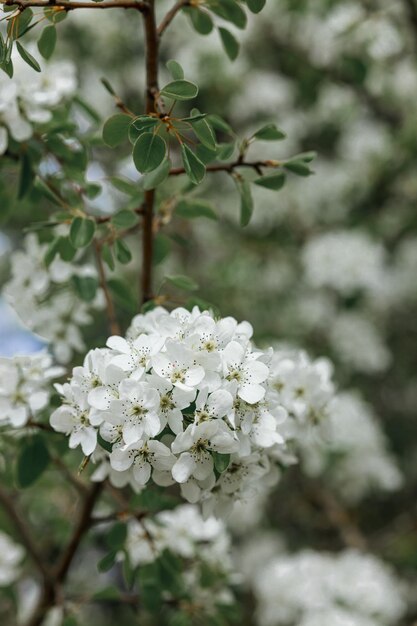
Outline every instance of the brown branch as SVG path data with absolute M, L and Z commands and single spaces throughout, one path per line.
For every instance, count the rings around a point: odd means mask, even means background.
M 159 49 L 155 13 L 155 0 L 149 0 L 149 7 L 143 14 L 145 34 L 146 66 L 146 113 L 153 113 L 156 109 L 156 99 L 158 95 L 158 55 Z M 142 236 L 142 275 L 141 280 L 142 302 L 144 303 L 152 299 L 153 295 L 152 282 L 153 235 L 153 220 L 155 196 L 155 190 L 147 190 L 145 194 Z
M 66 0 L 6 0 L 0 2 L 0 4 L 7 6 L 15 6 L 22 11 L 29 7 L 52 8 L 52 9 L 57 8 L 67 12 L 76 9 L 105 9 L 112 8 L 135 9 L 141 12 L 145 11 L 148 3 L 134 0 L 105 0 L 102 2 L 97 2 L 91 1 L 81 2 Z
M 240 167 L 246 167 L 251 168 L 260 173 L 261 167 L 274 168 L 278 167 L 283 164 L 279 161 L 271 160 L 246 162 L 239 159 L 231 163 L 210 165 L 206 167 L 206 172 L 225 172 L 232 173 L 236 169 Z M 172 168 L 169 173 L 170 176 L 177 176 L 185 173 L 185 168 L 181 167 L 176 168 Z
M 101 245 L 96 241 L 94 245 L 99 277 L 100 286 L 103 290 L 106 303 L 107 319 L 108 317 L 109 328 L 112 335 L 121 335 L 121 330 L 117 320 L 115 309 L 108 287 L 105 272 L 104 265 L 101 253 Z
M 23 544 L 36 567 L 44 580 L 45 581 L 51 581 L 51 573 L 46 567 L 42 555 L 38 552 L 38 548 L 33 539 L 32 538 L 36 534 L 30 530 L 23 519 L 23 517 L 17 508 L 16 499 L 9 495 L 0 484 L 0 502 L 18 533 Z
M 60 601 L 60 587 L 65 581 L 69 570 L 75 555 L 83 538 L 90 527 L 92 514 L 96 503 L 104 487 L 104 483 L 95 483 L 82 500 L 82 504 L 77 523 L 69 542 L 63 553 L 53 574 L 53 579 L 46 579 L 41 597 L 35 610 L 31 617 L 26 624 L 26 626 L 41 626 L 48 610 Z
M 183 8 L 187 6 L 191 6 L 191 0 L 178 0 L 168 13 L 165 16 L 158 27 L 157 32 L 158 36 L 161 37 L 165 31 L 169 26 L 179 11 Z

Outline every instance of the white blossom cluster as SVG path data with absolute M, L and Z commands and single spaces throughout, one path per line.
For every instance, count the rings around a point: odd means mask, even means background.
M 277 464 L 295 461 L 287 448 L 287 441 L 303 436 L 326 416 L 326 407 L 332 397 L 331 370 L 325 362 L 310 362 L 304 354 L 279 353 L 257 350 L 251 342 L 252 328 L 248 322 L 239 323 L 232 317 L 216 319 L 207 311 L 202 312 L 196 307 L 190 312 L 180 307 L 170 313 L 160 307 L 135 317 L 125 339 L 117 336 L 109 337 L 106 348 L 88 352 L 82 367 L 75 367 L 69 383 L 57 386 L 64 403 L 50 416 L 53 428 L 68 435 L 71 449 L 81 445 L 83 452 L 102 464 L 92 479 L 99 480 L 107 476 L 118 487 L 129 483 L 138 491 L 152 478 L 158 485 L 180 484 L 183 497 L 190 502 L 202 501 L 206 515 L 226 511 L 233 503 L 277 480 Z
M 16 356 L 12 358 L 0 357 L 0 425 L 9 425 L 15 428 L 23 427 L 29 419 L 48 405 L 51 391 L 50 381 L 64 374 L 64 369 L 53 365 L 52 357 L 46 351 L 26 356 Z
M 353 550 L 347 550 L 339 554 L 326 554 L 306 550 L 294 555 L 284 555 L 276 557 L 268 564 L 258 571 L 253 583 L 258 606 L 257 611 L 257 620 L 260 626 L 395 626 L 406 609 L 406 605 L 403 587 L 389 567 L 374 556 L 363 554 Z
M 0 530 L 0 587 L 5 587 L 15 582 L 19 575 L 21 562 L 24 556 L 24 551 L 23 547 L 16 543 L 5 533 Z
M 334 488 L 345 501 L 356 502 L 375 490 L 392 491 L 401 487 L 403 479 L 395 460 L 387 448 L 387 441 L 375 416 L 368 405 L 354 392 L 345 392 L 337 395 L 332 402 L 329 411 L 329 418 L 325 425 L 326 435 L 321 438 L 316 438 L 315 445 L 306 446 L 301 442 L 301 461 L 303 469 L 308 475 L 316 476 L 324 474 L 327 483 Z
M 198 508 L 194 505 L 186 504 L 159 513 L 151 519 L 132 520 L 128 523 L 125 547 L 130 564 L 135 568 L 154 561 L 167 549 L 185 561 L 186 565 L 181 568 L 181 574 L 192 597 L 192 603 L 209 613 L 214 612 L 217 604 L 227 605 L 233 602 L 233 595 L 228 585 L 233 583 L 236 578 L 232 564 L 230 539 L 225 527 L 221 521 L 211 517 L 204 520 Z M 215 580 L 210 587 L 203 587 L 200 582 L 202 566 L 207 567 L 215 574 Z
M 318 235 L 310 239 L 305 246 L 303 253 L 306 280 L 314 287 L 330 287 L 344 296 L 354 295 L 358 290 L 371 290 L 377 288 L 384 278 L 384 249 L 382 245 L 374 242 L 366 233 L 359 231 L 355 232 L 341 230 Z
M 9 135 L 17 142 L 27 141 L 33 134 L 33 125 L 48 123 L 52 116 L 52 110 L 75 93 L 77 85 L 75 74 L 75 67 L 72 62 L 67 61 L 51 62 L 40 72 L 34 71 L 20 56 L 15 49 L 12 54 L 14 73 L 12 80 L 2 71 L 0 75 L 0 155 L 6 151 L 9 143 Z
M 102 291 L 99 289 L 93 302 L 87 303 L 80 299 L 74 290 L 67 287 L 72 276 L 96 276 L 96 270 L 90 265 L 78 266 L 55 257 L 48 266 L 44 260 L 48 245 L 39 243 L 36 234 L 30 234 L 25 237 L 23 250 L 17 250 L 11 256 L 11 277 L 4 289 L 6 297 L 26 326 L 50 344 L 57 362 L 67 363 L 74 352 L 84 352 L 85 346 L 80 328 L 93 322 L 91 309 L 103 307 Z

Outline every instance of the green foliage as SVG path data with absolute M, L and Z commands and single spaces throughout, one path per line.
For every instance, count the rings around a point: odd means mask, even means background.
M 268 189 L 277 191 L 281 189 L 284 185 L 286 180 L 285 172 L 278 172 L 271 175 L 264 176 L 260 177 L 252 182 L 257 185 Z
M 195 98 L 198 94 L 198 86 L 191 82 L 183 79 L 179 79 L 169 83 L 162 88 L 160 92 L 161 95 L 174 100 L 185 101 Z
M 76 217 L 72 222 L 70 230 L 70 242 L 76 249 L 85 247 L 89 245 L 93 239 L 96 227 L 95 223 L 92 219 L 80 217 Z
M 37 44 L 39 51 L 43 58 L 47 59 L 51 58 L 56 46 L 57 38 L 57 33 L 55 25 L 49 25 L 44 28 L 40 37 Z
M 40 72 L 41 68 L 38 62 L 24 47 L 19 41 L 16 41 L 17 50 L 24 61 L 33 69 L 38 72 Z
M 184 218 L 191 219 L 202 217 L 217 221 L 218 217 L 212 205 L 208 202 L 197 198 L 188 197 L 186 198 L 182 198 L 178 203 L 175 210 L 177 215 Z
M 23 440 L 21 445 L 16 465 L 16 480 L 19 487 L 26 488 L 30 486 L 39 479 L 50 463 L 50 456 L 46 445 L 44 439 L 41 435 L 35 435 Z
M 238 57 L 239 51 L 240 46 L 235 36 L 228 30 L 220 26 L 218 30 L 223 45 L 226 52 L 230 60 L 233 61 Z
M 129 115 L 123 114 L 118 114 L 109 118 L 105 123 L 103 129 L 103 140 L 106 145 L 113 148 L 125 141 L 128 137 L 128 132 L 132 119 Z
M 202 182 L 205 176 L 206 169 L 203 163 L 184 142 L 181 146 L 181 151 L 184 168 L 191 182 L 197 185 Z
M 180 289 L 187 291 L 193 291 L 198 289 L 198 284 L 191 278 L 187 276 L 181 275 L 172 275 L 165 277 L 165 281 L 171 284 Z
M 136 225 L 139 221 L 139 216 L 135 212 L 126 209 L 122 209 L 122 210 L 113 215 L 111 219 L 111 223 L 117 228 L 122 229 L 127 229 L 131 228 Z
M 166 156 L 167 148 L 165 141 L 157 135 L 149 132 L 145 132 L 139 136 L 133 148 L 133 160 L 136 168 L 139 172 L 144 173 L 151 172 L 160 166 Z

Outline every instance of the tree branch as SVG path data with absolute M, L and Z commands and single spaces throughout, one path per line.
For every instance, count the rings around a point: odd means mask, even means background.
M 236 169 L 240 167 L 246 167 L 251 168 L 260 173 L 260 169 L 263 167 L 272 168 L 276 168 L 283 164 L 282 162 L 273 160 L 258 161 L 248 162 L 237 160 L 230 163 L 210 165 L 206 167 L 206 172 L 225 172 L 232 173 Z M 185 173 L 185 168 L 181 167 L 176 168 L 172 168 L 169 173 L 170 176 L 177 176 Z
M 155 11 L 155 0 L 150 0 L 148 9 L 143 13 L 145 34 L 146 66 L 146 113 L 154 113 L 156 108 L 155 101 L 158 94 L 158 65 L 159 55 L 158 36 L 156 24 Z M 142 302 L 144 303 L 153 298 L 152 277 L 153 237 L 153 219 L 155 195 L 155 190 L 150 190 L 145 192 L 142 238 L 142 275 L 141 280 Z
M 22 516 L 18 510 L 17 507 L 15 498 L 13 498 L 0 486 L 0 502 L 18 533 L 23 544 L 36 567 L 44 580 L 48 582 L 51 578 L 51 572 L 46 568 L 43 557 L 38 551 L 37 545 L 35 543 L 32 538 L 34 535 L 24 521 Z
M 112 8 L 135 9 L 141 12 L 144 12 L 148 6 L 146 2 L 131 0 L 104 0 L 103 2 L 85 1 L 56 0 L 0 0 L 0 4 L 7 6 L 15 6 L 22 11 L 29 7 L 52 8 L 58 8 L 68 12 L 75 9 L 105 9 Z
M 191 0 L 178 0 L 169 12 L 165 16 L 158 27 L 157 32 L 158 36 L 161 37 L 165 31 L 169 26 L 179 11 L 183 8 L 187 6 L 191 6 Z
M 64 583 L 75 555 L 84 536 L 90 527 L 92 514 L 96 503 L 104 487 L 104 483 L 96 483 L 91 488 L 83 499 L 78 519 L 69 542 L 63 553 L 53 574 L 53 579 L 45 579 L 43 592 L 36 608 L 31 617 L 26 624 L 26 626 L 41 626 L 42 623 L 48 610 L 59 602 L 60 587 Z

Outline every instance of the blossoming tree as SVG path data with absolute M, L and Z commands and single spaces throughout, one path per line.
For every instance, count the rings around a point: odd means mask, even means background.
M 301 187 L 310 173 L 314 152 L 284 154 L 279 142 L 287 137 L 272 118 L 241 137 L 219 106 L 206 112 L 197 81 L 188 79 L 169 39 L 180 19 L 186 18 L 189 41 L 215 33 L 230 63 L 238 57 L 242 31 L 265 8 L 266 0 L 162 0 L 122 0 L 82 1 L 4 0 L 0 30 L 0 148 L 4 180 L 13 179 L 25 235 L 10 261 L 10 274 L 3 292 L 23 323 L 47 345 L 37 353 L 0 359 L 0 451 L 4 459 L 0 497 L 7 534 L 0 534 L 0 587 L 7 589 L 3 619 L 29 626 L 82 626 L 94 620 L 104 624 L 226 625 L 248 619 L 239 612 L 242 589 L 232 558 L 226 520 L 248 515 L 266 499 L 287 468 L 297 463 L 311 477 L 328 472 L 330 485 L 348 502 L 360 498 L 372 481 L 389 490 L 401 485 L 402 478 L 369 409 L 353 394 L 336 394 L 331 363 L 287 346 L 257 347 L 251 323 L 226 316 L 204 298 L 193 275 L 159 269 L 174 249 L 187 250 L 187 225 L 193 220 L 218 220 L 222 208 L 207 200 L 209 188 L 231 181 L 242 229 L 248 226 L 256 209 L 256 190 L 272 194 L 282 189 L 290 177 Z M 362 625 L 391 624 L 405 612 L 404 589 L 393 583 L 390 571 L 376 559 L 348 551 L 337 558 L 306 553 L 291 558 L 281 554 L 265 572 L 255 569 L 245 577 L 260 605 L 259 624 L 348 624 L 352 616 Z M 125 98 L 109 77 L 102 78 L 102 94 L 115 108 L 103 121 L 94 104 L 80 95 L 72 62 L 54 61 L 54 50 L 68 22 L 87 11 L 126 12 L 135 29 L 144 24 L 136 73 L 144 75 L 144 97 Z M 374 248 L 368 271 L 340 275 L 325 257 L 345 244 L 354 257 L 369 254 L 367 242 L 341 234 L 326 241 L 313 241 L 304 249 L 307 279 L 349 294 L 357 285 L 370 290 L 378 281 L 382 255 Z M 366 549 L 361 536 L 332 495 L 316 491 L 350 547 Z M 375 581 L 369 605 L 356 609 L 363 597 L 345 594 L 341 582 L 348 573 L 365 569 L 364 582 Z M 326 599 L 319 605 L 302 591 L 313 578 Z M 355 418 L 364 430 L 363 449 L 348 437 Z M 355 458 L 371 454 L 368 473 L 355 472 Z M 98 162 L 105 165 L 104 181 L 92 180 L 91 173 Z M 328 455 L 348 457 L 349 462 L 328 468 Z M 104 192 L 116 200 L 116 207 L 94 203 Z M 275 584 L 284 588 L 282 601 L 273 600 Z M 331 586 L 328 581 L 336 570 L 338 577 Z M 299 593 L 286 592 L 295 583 Z M 41 206 L 38 220 L 31 216 Z

